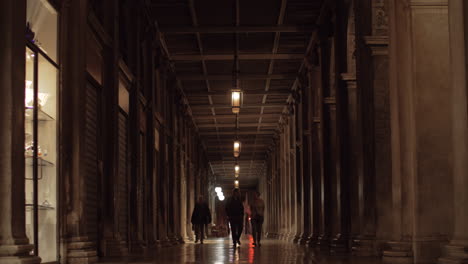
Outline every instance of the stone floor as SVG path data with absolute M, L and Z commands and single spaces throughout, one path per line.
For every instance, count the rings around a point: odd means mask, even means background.
M 117 263 L 136 264 L 171 263 L 208 263 L 212 264 L 233 263 L 303 263 L 326 264 L 377 264 L 382 263 L 378 260 L 369 258 L 359 258 L 339 257 L 321 256 L 315 255 L 313 251 L 306 247 L 297 245 L 283 241 L 275 240 L 264 240 L 260 248 L 256 248 L 251 245 L 251 236 L 250 238 L 241 241 L 242 245 L 234 249 L 229 239 L 218 238 L 205 240 L 203 245 L 191 242 L 181 245 L 170 247 L 157 249 L 150 256 L 140 257 L 137 256 L 126 259 L 113 259 L 103 260 L 101 264 L 113 264 Z

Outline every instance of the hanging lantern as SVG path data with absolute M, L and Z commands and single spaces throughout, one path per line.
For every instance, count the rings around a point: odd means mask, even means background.
M 234 157 L 237 158 L 240 156 L 241 146 L 241 142 L 239 140 L 235 140 L 234 143 L 233 147 Z
M 236 176 L 237 175 L 238 175 L 240 171 L 240 167 L 237 163 L 234 168 Z
M 242 91 L 239 89 L 233 89 L 232 92 L 232 112 L 236 114 L 237 114 L 240 112 L 240 108 L 242 104 Z
M 235 180 L 234 182 L 235 188 L 239 188 L 239 180 Z

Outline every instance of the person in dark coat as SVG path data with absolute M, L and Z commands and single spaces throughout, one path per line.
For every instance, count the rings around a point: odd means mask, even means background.
M 195 243 L 197 243 L 200 239 L 200 243 L 203 244 L 204 235 L 204 231 L 205 225 L 207 225 L 212 222 L 211 221 L 211 214 L 207 203 L 204 201 L 203 196 L 199 196 L 194 208 L 191 219 L 191 223 L 193 224 L 195 230 L 196 238 Z
M 226 213 L 228 217 L 229 222 L 230 222 L 233 245 L 235 248 L 238 244 L 240 247 L 240 237 L 242 233 L 243 227 L 244 207 L 241 198 L 240 192 L 238 188 L 234 189 L 231 197 L 227 200 L 226 205 Z

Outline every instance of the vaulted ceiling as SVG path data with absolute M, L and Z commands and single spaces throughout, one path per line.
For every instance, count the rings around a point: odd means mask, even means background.
M 257 183 L 258 178 L 266 173 L 265 159 L 267 150 L 271 146 L 292 89 L 297 85 L 297 75 L 303 65 L 303 59 L 324 0 L 149 0 L 149 8 L 157 23 L 170 60 L 174 63 L 178 82 L 187 97 L 199 133 L 206 147 L 211 166 L 217 178 L 218 184 L 232 186 L 234 179 L 233 141 L 237 134 L 242 144 L 242 151 L 239 159 L 241 187 L 254 187 Z M 231 93 L 237 63 L 240 87 L 243 91 L 243 105 L 237 118 L 231 109 Z M 236 62 L 234 54 L 238 54 Z

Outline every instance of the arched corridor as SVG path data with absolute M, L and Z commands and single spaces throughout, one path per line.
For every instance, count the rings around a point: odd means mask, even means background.
M 191 263 L 450 264 L 468 264 L 468 131 L 467 62 L 468 2 L 459 0 L 39 0 L 1 0 L 0 9 L 0 179 L 0 264 Z

